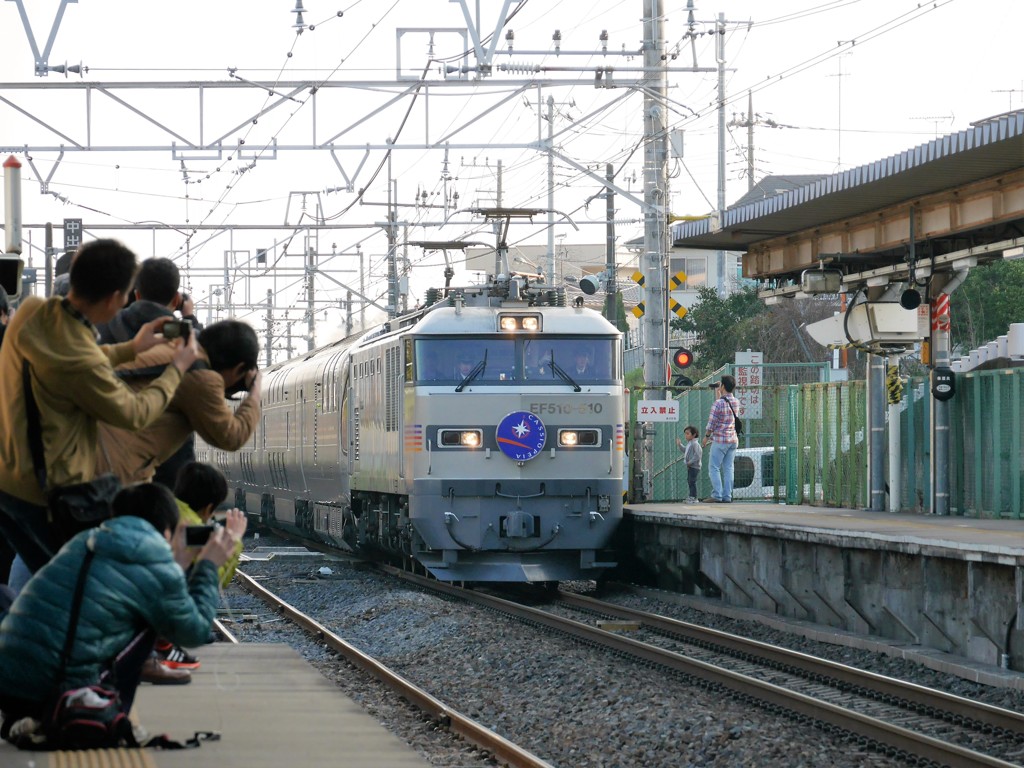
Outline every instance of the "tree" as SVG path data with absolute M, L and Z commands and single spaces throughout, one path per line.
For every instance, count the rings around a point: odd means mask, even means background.
M 816 343 L 803 331 L 803 326 L 830 317 L 840 307 L 836 296 L 786 300 L 769 307 L 758 299 L 756 286 L 749 286 L 722 299 L 711 286 L 698 289 L 698 299 L 683 319 L 673 319 L 670 327 L 696 335 L 697 341 L 692 344 L 696 374 L 689 374 L 694 378 L 706 375 L 735 360 L 735 351 L 751 349 L 763 352 L 765 360 L 774 363 L 826 362 L 829 358 L 830 352 Z
M 613 323 L 621 333 L 627 333 L 630 329 L 625 317 L 625 311 L 623 299 L 621 291 L 617 291 L 613 296 L 606 296 L 602 313 L 607 319 L 609 316 L 609 302 L 611 301 L 615 311 Z
M 1024 261 L 999 261 L 972 269 L 962 286 L 950 295 L 951 348 L 968 351 L 1006 334 L 1010 323 L 1024 322 Z
M 749 321 L 767 311 L 757 296 L 756 286 L 749 286 L 722 299 L 713 287 L 706 286 L 699 288 L 697 302 L 692 305 L 684 318 L 671 320 L 670 327 L 696 336 L 696 341 L 691 346 L 694 356 L 694 367 L 698 374 L 691 374 L 692 379 L 710 373 L 727 363 L 733 363 L 736 349 L 746 349 L 744 331 L 749 328 Z

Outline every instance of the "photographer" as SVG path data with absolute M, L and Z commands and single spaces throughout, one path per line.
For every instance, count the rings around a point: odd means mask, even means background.
M 111 321 L 123 305 L 137 269 L 136 255 L 118 241 L 104 239 L 88 242 L 79 249 L 71 267 L 69 296 L 44 299 L 32 295 L 23 300 L 8 328 L 0 354 L 0 512 L 0 533 L 9 541 L 33 573 L 43 566 L 56 551 L 47 519 L 46 496 L 37 476 L 28 437 L 24 374 L 27 364 L 32 392 L 38 408 L 47 480 L 50 488 L 92 481 L 97 459 L 97 423 L 105 422 L 127 431 L 148 426 L 163 412 L 187 370 L 196 358 L 195 342 L 167 344 L 160 333 L 164 317 L 141 325 L 134 337 L 121 344 L 102 346 L 96 343 L 95 324 Z M 134 391 L 118 379 L 112 368 L 152 349 L 157 345 L 169 363 L 161 374 Z
M 260 375 L 257 365 L 259 347 L 255 332 L 247 324 L 234 320 L 224 320 L 208 326 L 198 336 L 198 361 L 187 372 L 166 411 L 148 427 L 134 432 L 105 426 L 100 429 L 99 471 L 113 471 L 125 484 L 151 480 L 157 467 L 167 462 L 194 432 L 216 448 L 228 451 L 236 451 L 251 438 L 260 416 Z M 134 362 L 117 370 L 131 388 L 143 388 L 152 377 L 159 376 L 169 361 L 165 348 L 155 348 L 149 353 L 138 356 Z M 242 390 L 249 393 L 235 409 L 224 398 Z
M 160 317 L 172 317 L 181 299 L 179 292 L 180 276 L 178 268 L 171 260 L 164 258 L 150 258 L 141 262 L 133 287 L 134 301 L 120 310 L 108 323 L 97 325 L 100 344 L 115 344 L 131 339 L 142 325 Z
M 124 713 L 130 712 L 143 665 L 152 650 L 155 633 L 183 644 L 200 644 L 208 637 L 219 601 L 217 569 L 228 561 L 247 528 L 243 513 L 230 511 L 224 527 L 216 531 L 201 549 L 187 549 L 175 499 L 169 490 L 157 484 L 144 484 L 122 489 L 113 501 L 114 518 L 71 539 L 28 583 L 0 625 L 0 706 L 5 716 L 3 731 L 5 739 L 13 722 L 24 717 L 43 720 L 45 703 L 60 682 L 67 689 L 100 683 L 117 687 Z M 57 679 L 75 591 L 87 550 L 93 553 L 84 586 L 74 640 L 63 682 Z M 196 559 L 188 579 L 182 569 Z

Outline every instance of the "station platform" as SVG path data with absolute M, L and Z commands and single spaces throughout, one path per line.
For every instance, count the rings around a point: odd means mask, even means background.
M 282 766 L 335 766 L 339 768 L 375 768 L 382 766 L 421 768 L 430 763 L 390 732 L 285 644 L 217 643 L 200 648 L 202 667 L 194 672 L 191 684 L 180 686 L 141 685 L 131 717 L 152 733 L 165 733 L 175 740 L 186 740 L 198 731 L 214 731 L 222 735 L 219 741 L 204 741 L 199 748 L 169 751 L 150 749 L 99 750 L 84 752 L 26 752 L 0 741 L 0 768 L 105 768 L 109 766 L 140 768 L 164 768 L 210 766 L 224 768 L 278 768 Z
M 728 504 L 688 504 L 656 503 L 626 505 L 618 549 L 629 554 L 619 568 L 633 581 L 666 590 L 708 598 L 721 603 L 824 626 L 905 647 L 954 655 L 991 668 L 997 677 L 1007 670 L 1024 670 L 1024 520 L 978 519 L 734 501 Z

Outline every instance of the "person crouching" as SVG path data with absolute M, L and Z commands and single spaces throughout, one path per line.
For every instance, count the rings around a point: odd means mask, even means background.
M 117 688 L 125 714 L 131 710 L 143 665 L 153 648 L 157 634 L 183 645 L 198 645 L 208 639 L 219 600 L 218 568 L 228 561 L 245 531 L 246 519 L 241 513 L 229 514 L 224 527 L 215 532 L 200 552 L 187 582 L 184 569 L 196 555 L 186 547 L 177 505 L 171 491 L 162 485 L 146 483 L 122 489 L 112 502 L 115 517 L 74 537 L 27 583 L 0 624 L 0 709 L 5 714 L 2 735 L 6 737 L 13 722 L 27 716 L 42 721 L 43 707 L 54 691 L 99 684 Z M 77 627 L 64 679 L 57 680 L 77 582 L 88 549 L 94 553 L 85 581 Z

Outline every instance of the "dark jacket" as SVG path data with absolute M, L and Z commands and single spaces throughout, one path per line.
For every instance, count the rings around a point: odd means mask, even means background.
M 116 316 L 108 323 L 97 327 L 100 344 L 110 344 L 128 341 L 132 340 L 143 325 L 159 317 L 168 316 L 173 316 L 173 312 L 165 306 L 149 301 L 140 299 L 118 312 Z
M 96 683 L 100 674 L 138 632 L 150 626 L 157 635 L 179 645 L 194 646 L 206 642 L 218 604 L 218 572 L 212 561 L 200 560 L 192 570 L 189 581 L 173 557 L 169 543 L 145 520 L 134 517 L 119 517 L 77 535 L 29 581 L 0 625 L 0 697 L 11 696 L 35 701 L 44 699 L 52 692 L 67 631 L 71 602 L 87 545 L 96 552 L 89 571 L 73 649 L 66 676 L 67 688 Z

